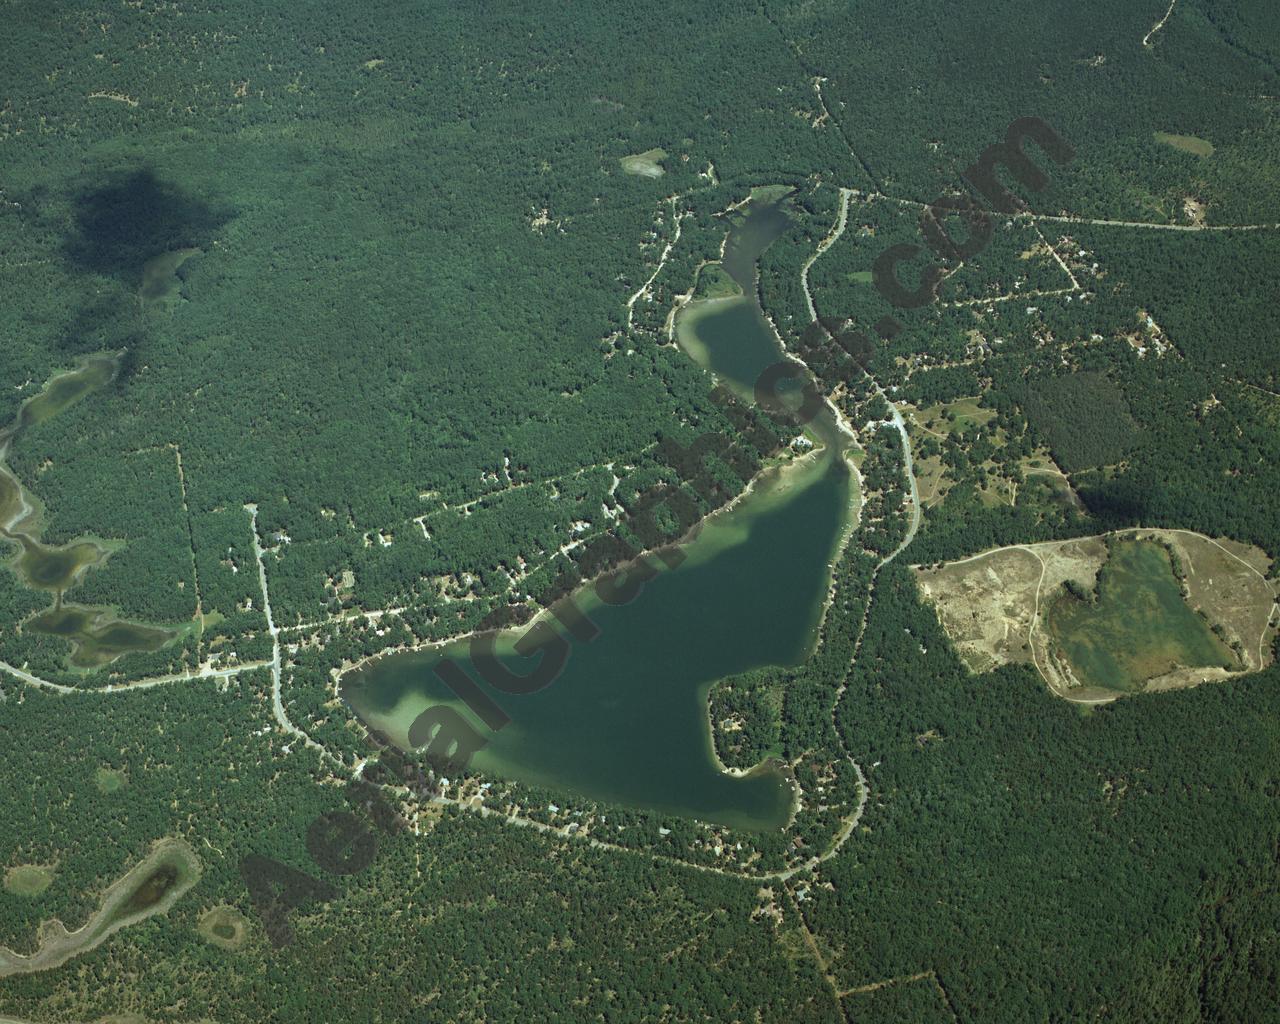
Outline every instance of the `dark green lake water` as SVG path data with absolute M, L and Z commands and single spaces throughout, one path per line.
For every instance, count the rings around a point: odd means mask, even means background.
M 25 628 L 66 639 L 74 644 L 70 662 L 76 668 L 93 668 L 107 663 L 127 653 L 158 650 L 172 640 L 174 634 L 169 631 L 115 619 L 101 609 L 79 606 L 63 605 L 36 615 L 25 624 Z
M 755 385 L 764 371 L 786 357 L 758 302 L 757 274 L 759 256 L 790 224 L 785 197 L 769 203 L 752 203 L 733 225 L 721 265 L 742 291 L 742 296 L 694 302 L 683 310 L 677 321 L 677 338 L 682 349 L 743 399 L 756 405 Z M 848 445 L 829 406 L 824 406 L 804 431 L 815 442 L 838 449 Z M 801 380 L 781 381 L 778 392 L 796 394 L 795 407 L 800 405 Z
M 480 682 L 463 641 L 431 650 L 390 655 L 345 675 L 341 693 L 361 719 L 406 748 L 410 723 L 426 708 L 442 703 L 456 708 L 489 742 L 471 762 L 484 771 L 590 797 L 750 828 L 778 828 L 788 821 L 794 797 L 790 783 L 776 765 L 765 765 L 743 777 L 722 772 L 713 753 L 706 696 L 713 681 L 762 665 L 799 665 L 812 650 L 831 581 L 831 567 L 857 501 L 839 434 L 822 429 L 833 441 L 810 456 L 769 469 L 734 509 L 712 518 L 683 550 L 688 559 L 676 569 L 663 572 L 631 604 L 607 607 L 588 594 L 579 599 L 601 631 L 591 643 L 573 642 L 563 673 L 539 693 L 521 696 L 502 694 L 480 683 L 513 720 L 503 730 L 490 731 L 436 678 L 431 667 L 449 656 Z M 756 206 L 735 225 L 726 253 L 726 267 L 744 289 L 745 297 L 721 303 L 694 303 L 681 314 L 682 335 L 692 342 L 686 350 L 728 384 L 748 393 L 758 372 L 783 356 L 755 301 L 755 263 L 760 253 L 789 223 L 782 205 Z M 516 670 L 530 671 L 532 664 L 513 661 L 509 642 L 499 647 Z

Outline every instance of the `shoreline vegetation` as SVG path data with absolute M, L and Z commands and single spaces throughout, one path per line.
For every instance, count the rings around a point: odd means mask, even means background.
M 687 547 L 706 526 L 735 511 L 759 489 L 772 483 L 784 484 L 775 478 L 789 469 L 800 470 L 804 463 L 817 460 L 825 450 L 821 447 L 814 447 L 808 451 L 764 465 L 748 482 L 746 487 L 723 505 L 708 513 L 680 537 L 656 547 L 641 551 L 629 564 L 603 571 L 583 581 L 567 596 L 585 613 L 600 606 L 601 602 L 595 595 L 596 586 L 606 577 L 624 570 L 642 558 L 661 575 L 674 571 L 660 559 L 663 552 Z M 339 683 L 341 678 L 386 658 L 402 654 L 421 654 L 443 649 L 479 636 L 496 634 L 500 641 L 512 639 L 528 631 L 531 626 L 550 617 L 554 620 L 550 607 L 539 607 L 530 619 L 521 625 L 502 628 L 478 628 L 444 638 L 425 641 L 419 644 L 404 644 L 387 647 L 354 661 L 344 660 L 340 666 L 330 669 L 330 678 Z
M 762 466 L 741 491 L 724 504 L 708 513 L 680 537 L 656 547 L 639 552 L 636 559 L 656 559 L 666 550 L 684 547 L 709 523 L 736 510 L 774 475 L 821 456 L 825 450 L 825 444 L 818 443 L 808 451 L 774 460 Z M 404 644 L 388 647 L 353 661 L 346 660 L 330 671 L 336 697 L 342 677 L 398 654 L 427 653 L 483 635 L 495 633 L 494 629 L 477 629 L 416 644 Z M 687 317 L 691 330 L 705 316 L 730 303 L 753 303 L 752 296 L 740 290 L 738 294 L 701 298 L 693 297 L 700 272 L 708 266 L 722 266 L 732 233 L 729 229 L 722 240 L 719 261 L 705 261 L 696 268 L 694 287 L 677 301 L 671 312 L 677 323 Z M 758 201 L 773 203 L 794 192 L 790 185 L 754 187 L 745 198 L 728 207 L 726 212 L 738 212 Z M 859 473 L 849 451 L 858 445 L 854 430 L 829 396 L 824 396 L 824 405 L 850 443 L 842 454 L 856 481 Z M 611 568 L 583 581 L 569 596 L 577 604 L 582 595 L 593 592 L 602 578 L 619 570 Z M 500 637 L 513 637 L 550 615 L 550 608 L 542 607 L 524 624 L 496 631 Z M 775 325 L 766 316 L 765 320 L 773 333 L 779 357 L 790 358 Z M 846 534 L 831 564 L 835 564 L 856 523 L 856 513 L 846 524 Z M 718 380 L 722 379 L 695 354 L 685 349 L 687 354 Z M 657 571 L 666 573 L 669 569 L 658 558 Z
M 687 569 L 693 570 L 726 552 L 741 548 L 743 540 L 733 519 L 755 498 L 763 504 L 745 509 L 749 515 L 789 504 L 793 497 L 801 497 L 827 477 L 830 457 L 826 449 L 817 448 L 763 468 L 736 497 L 705 517 L 689 533 L 696 534 L 709 529 L 711 536 L 703 535 L 677 569 L 666 568 L 654 555 L 673 545 L 645 552 L 660 571 L 655 579 L 666 578 Z M 784 818 L 775 824 L 783 828 L 802 809 L 801 794 L 789 763 L 772 759 L 744 768 L 726 766 L 717 754 L 709 716 L 709 700 L 717 679 L 710 679 L 699 685 L 695 698 L 702 724 L 699 751 L 718 774 L 736 780 L 775 776 L 786 785 L 789 794 Z M 358 667 L 331 670 L 332 694 L 344 703 L 361 722 L 385 735 L 394 734 L 384 721 L 371 721 L 368 712 L 362 713 L 345 687 L 360 669 L 397 657 L 427 656 L 457 648 L 455 659 L 466 659 L 466 641 L 493 629 L 399 650 L 382 650 L 359 660 Z M 830 569 L 853 532 L 852 523 L 845 518 L 821 564 L 828 577 L 821 597 L 816 598 L 813 617 L 806 621 L 801 651 L 784 663 L 796 667 L 814 652 L 834 588 Z M 509 761 L 501 767 L 480 765 L 481 774 L 491 771 L 498 778 L 521 780 L 595 800 L 606 799 L 627 805 L 628 799 L 581 792 L 572 785 L 533 771 L 508 770 Z M 576 605 L 585 615 L 607 608 L 591 588 L 598 576 L 571 594 Z M 545 621 L 545 609 L 523 627 L 500 631 L 497 646 L 499 653 L 509 653 L 510 643 L 535 621 Z M 679 810 L 678 806 L 652 807 L 713 821 L 716 816 Z M 566 678 L 557 678 L 546 687 L 549 691 L 567 683 Z M 398 718 L 401 714 L 395 708 L 375 718 Z M 843 504 L 856 513 L 859 503 L 853 498 Z M 730 532 L 724 540 L 716 536 L 717 526 Z M 767 659 L 756 668 L 776 663 Z M 752 828 L 739 819 L 739 827 Z M 515 733 L 514 724 L 506 730 Z
M 678 340 L 678 325 L 683 319 L 692 330 L 700 320 L 720 307 L 735 303 L 754 304 L 754 290 L 749 295 L 730 274 L 738 288 L 737 293 L 696 298 L 701 272 L 709 267 L 722 267 L 733 233 L 731 228 L 724 233 L 717 261 L 703 260 L 694 270 L 693 283 L 689 291 L 677 296 L 667 318 L 672 322 L 672 339 Z M 656 559 L 662 552 L 686 546 L 703 528 L 718 517 L 732 512 L 764 483 L 771 473 L 819 456 L 825 447 L 817 443 L 812 449 L 791 457 L 776 458 L 762 466 L 741 491 L 724 504 L 708 513 L 681 536 L 659 546 L 638 552 L 637 559 Z M 340 678 L 388 657 L 400 654 L 425 653 L 495 632 L 493 628 L 477 628 L 446 637 L 415 644 L 393 645 L 353 661 L 345 660 L 330 672 L 337 697 Z M 791 185 L 754 187 L 743 199 L 727 206 L 725 214 L 739 213 L 755 201 L 774 203 L 795 191 Z M 603 571 L 581 582 L 569 596 L 577 604 L 582 595 L 594 591 L 601 579 L 619 570 L 615 568 Z M 856 447 L 856 436 L 851 426 L 829 397 L 824 397 L 825 406 L 852 444 Z M 549 608 L 540 607 L 527 623 L 495 631 L 501 636 L 512 637 L 548 616 Z M 682 350 L 718 380 L 722 379 L 705 361 L 705 347 L 699 355 L 681 345 Z M 779 356 L 790 359 L 774 322 L 764 317 L 773 333 Z M 851 457 L 845 459 L 857 479 L 857 468 Z M 669 570 L 660 561 L 655 567 L 661 573 Z
M 0 277 L 6 288 L 0 426 L 50 411 L 84 355 L 123 352 L 112 380 L 19 436 L 0 461 L 0 519 L 47 546 L 82 542 L 33 589 L 18 562 L 29 545 L 0 536 L 0 722 L 9 794 L 1 948 L 30 957 L 55 919 L 86 947 L 106 892 L 168 835 L 187 841 L 204 872 L 172 905 L 52 968 L 0 978 L 0 1024 L 247 1024 L 389 1019 L 823 1022 L 1252 1021 L 1278 1005 L 1280 666 L 1274 594 L 1280 550 L 1280 307 L 1270 301 L 1280 269 L 1280 42 L 1274 0 L 940 4 L 475 5 L 86 4 L 13 4 L 9 85 L 1 102 Z M 1041 681 L 1055 600 L 1063 642 L 1151 672 L 1144 699 L 1085 703 L 1102 674 L 1063 663 L 1060 698 Z M 100 633 L 112 618 L 183 632 L 161 649 L 78 669 L 72 642 L 35 631 L 50 608 L 69 630 Z M 1173 692 L 1205 626 L 1163 612 L 1181 590 L 1252 674 Z M 1106 545 L 1078 538 L 1138 526 L 1197 530 L 1165 538 L 1191 558 L 1145 557 L 1098 583 Z M 769 411 L 801 402 L 802 370 L 750 407 L 725 385 L 785 356 L 806 364 L 818 386 L 808 427 Z M 793 223 L 753 262 L 744 220 L 783 196 Z M 101 927 L 165 898 L 178 876 L 137 876 Z M 928 602 L 910 564 L 951 566 L 959 616 Z M 568 607 L 599 587 L 598 635 Z M 520 619 L 541 631 L 509 658 L 518 631 L 488 633 Z M 676 336 L 707 338 L 700 364 Z

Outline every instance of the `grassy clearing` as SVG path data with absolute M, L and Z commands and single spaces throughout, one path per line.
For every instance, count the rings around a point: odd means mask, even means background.
M 44 865 L 30 864 L 11 867 L 6 873 L 4 881 L 4 888 L 15 895 L 26 897 L 38 896 L 48 889 L 52 883 L 56 872 L 56 865 Z
M 198 635 L 203 635 L 205 631 L 214 627 L 225 621 L 226 617 L 222 612 L 215 610 L 201 613 L 197 623 Z
M 95 772 L 95 785 L 102 794 L 112 794 L 124 788 L 128 783 L 128 776 L 124 770 L 106 767 L 100 767 Z
M 930 432 L 947 435 L 986 425 L 997 416 L 996 410 L 980 407 L 980 397 L 966 397 L 950 402 L 922 408 L 917 412 L 913 412 L 911 416 L 919 426 Z
M 917 479 L 922 502 L 929 507 L 939 504 L 957 482 L 937 451 L 937 445 L 955 439 L 955 435 L 977 428 L 987 427 L 997 416 L 996 410 L 979 407 L 978 397 L 967 397 L 946 403 L 938 403 L 927 407 L 913 408 L 904 404 L 903 411 L 912 441 L 916 461 Z M 1008 496 L 984 488 L 980 493 L 980 500 L 991 505 L 1008 503 Z M 1000 431 L 988 432 L 989 440 L 998 445 L 1004 443 Z M 995 470 L 994 464 L 989 459 L 985 465 L 990 470 Z
M 1169 145 L 1178 150 L 1201 157 L 1211 157 L 1215 151 L 1214 145 L 1206 140 L 1194 136 L 1174 134 L 1157 131 L 1152 134 L 1157 141 Z
M 1019 462 L 1019 466 L 1024 478 L 1024 487 L 1039 485 L 1046 487 L 1053 495 L 1055 500 L 1083 511 L 1084 506 L 1066 474 L 1059 468 L 1048 451 L 1040 450 Z
M 1187 604 L 1217 626 L 1218 634 L 1250 670 L 1261 670 L 1273 661 L 1273 642 L 1277 627 L 1271 621 L 1278 583 L 1266 578 L 1271 566 L 1265 554 L 1256 548 L 1228 539 L 1212 539 L 1192 533 L 1162 531 L 1159 538 L 1169 547 L 1174 570 L 1182 584 Z
M 796 191 L 794 186 L 782 184 L 766 185 L 753 187 L 749 193 L 751 202 L 761 206 L 775 203 Z
M 915 473 L 921 501 L 925 507 L 931 507 L 941 501 L 953 483 L 947 474 L 946 467 L 939 456 L 923 458 L 917 456 L 915 462 Z
M 666 172 L 660 162 L 669 155 L 662 148 L 656 147 L 639 154 L 629 155 L 621 158 L 620 163 L 624 172 L 628 174 L 652 178 L 662 177 Z

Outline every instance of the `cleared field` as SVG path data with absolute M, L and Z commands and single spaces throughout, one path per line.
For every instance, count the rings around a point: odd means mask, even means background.
M 915 408 L 905 402 L 902 406 L 913 448 L 917 481 L 922 503 L 928 508 L 940 503 L 956 482 L 940 455 L 930 453 L 930 442 L 945 442 L 963 431 L 986 426 L 997 416 L 996 410 L 980 407 L 978 397 L 965 397 L 950 402 Z M 1005 504 L 1009 499 L 1002 495 L 984 492 L 981 500 L 995 504 Z M 1004 441 L 997 430 L 992 436 L 997 444 Z M 932 450 L 936 452 L 938 447 L 933 443 Z
M 49 888 L 55 876 L 55 865 L 44 865 L 30 864 L 12 867 L 5 873 L 4 886 L 7 891 L 19 896 L 32 897 L 39 895 Z
M 1000 548 L 934 568 L 914 567 L 922 594 L 935 606 L 941 622 L 969 669 L 979 674 L 1006 663 L 1034 663 L 1033 644 L 1042 601 L 1069 580 L 1087 592 L 1095 586 L 1097 574 L 1106 559 L 1106 545 L 1100 537 L 1093 537 L 1061 542 Z
M 984 672 L 1004 663 L 1031 663 L 1057 695 L 1077 702 L 1096 704 L 1130 692 L 1153 692 L 1223 679 L 1258 669 L 1271 662 L 1270 641 L 1275 637 L 1277 582 L 1266 578 L 1269 561 L 1263 551 L 1185 531 L 1129 530 L 1111 536 L 1119 551 L 1140 539 L 1159 547 L 1161 565 L 1128 566 L 1126 578 L 1115 577 L 1109 590 L 1105 572 L 1101 590 L 1098 573 L 1108 564 L 1107 544 L 1102 536 L 1001 548 L 937 567 L 914 567 L 922 595 L 934 605 L 940 621 L 971 672 Z M 1114 566 L 1122 576 L 1127 571 L 1122 561 Z
M 1035 452 L 1021 462 L 1020 468 L 1027 483 L 1033 480 L 1045 482 L 1058 494 L 1063 502 L 1083 511 L 1084 506 L 1067 476 L 1054 461 L 1050 453 L 1042 449 Z
M 1278 624 L 1275 603 L 1280 584 L 1265 577 L 1271 564 L 1265 553 L 1256 548 L 1227 539 L 1213 539 L 1188 531 L 1159 531 L 1161 540 L 1169 546 L 1175 558 L 1175 571 L 1181 578 L 1185 598 L 1190 606 L 1203 614 L 1208 621 L 1219 625 L 1226 643 L 1238 652 L 1248 671 L 1259 671 L 1271 662 L 1270 642 Z
M 909 413 L 909 418 L 925 431 L 939 435 L 947 435 L 987 424 L 997 416 L 997 410 L 981 407 L 979 397 L 966 397 L 950 402 L 920 408 Z
M 621 158 L 620 163 L 624 173 L 640 176 L 654 178 L 662 177 L 666 173 L 660 162 L 669 155 L 662 148 L 656 147 L 642 153 L 630 155 Z
M 917 455 L 915 461 L 915 474 L 921 502 L 926 507 L 931 507 L 941 501 L 952 484 L 941 458 L 937 456 L 930 456 L 923 458 Z
M 1194 136 L 1174 134 L 1158 131 L 1153 133 L 1156 141 L 1169 145 L 1181 151 L 1202 157 L 1212 156 L 1215 151 L 1213 144 L 1203 139 Z

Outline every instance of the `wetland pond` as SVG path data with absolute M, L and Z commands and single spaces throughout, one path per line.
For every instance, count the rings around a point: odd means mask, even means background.
M 99 906 L 82 927 L 71 933 L 59 919 L 44 922 L 39 931 L 38 948 L 27 956 L 0 945 L 0 978 L 55 969 L 74 958 L 94 950 L 116 932 L 158 914 L 167 913 L 174 903 L 199 882 L 203 868 L 200 859 L 186 842 L 177 838 L 168 838 L 157 843 L 142 861 L 106 889 Z
M 1086 685 L 1123 692 L 1139 692 L 1147 681 L 1180 668 L 1212 667 L 1238 670 L 1239 660 L 1183 598 L 1166 549 L 1151 541 L 1125 540 L 1116 542 L 1099 576 L 1096 597 L 1090 602 L 1063 595 L 1050 607 L 1046 620 L 1048 632 L 1065 655 L 1076 677 Z
M 430 670 L 447 656 L 481 679 L 467 657 L 467 641 L 375 659 L 342 677 L 341 694 L 362 721 L 406 749 L 410 724 L 426 708 L 446 703 L 460 712 L 488 741 L 471 763 L 487 773 L 598 799 L 757 830 L 785 826 L 795 803 L 791 782 L 777 766 L 767 763 L 744 775 L 725 772 L 714 755 L 707 706 L 707 692 L 716 680 L 757 667 L 798 665 L 811 653 L 831 584 L 831 568 L 858 505 L 854 479 L 845 460 L 846 442 L 832 418 L 819 416 L 809 429 L 820 445 L 807 455 L 765 469 L 735 506 L 704 521 L 702 530 L 682 549 L 687 558 L 678 568 L 660 572 L 629 605 L 610 606 L 581 591 L 576 600 L 600 629 L 589 644 L 570 640 L 570 655 L 561 675 L 537 693 L 516 697 L 485 688 L 513 720 L 497 733 L 485 729 Z M 758 372 L 784 356 L 756 301 L 755 268 L 759 255 L 790 223 L 781 201 L 752 204 L 732 228 L 724 266 L 745 293 L 741 297 L 690 303 L 677 320 L 682 348 L 736 391 L 750 393 Z M 517 661 L 508 638 L 497 649 L 525 672 L 532 663 Z
M 68 640 L 72 646 L 70 665 L 82 669 L 95 668 L 129 652 L 157 650 L 176 637 L 176 632 L 119 620 L 105 609 L 63 604 L 63 593 L 76 585 L 88 569 L 102 565 L 120 543 L 81 536 L 64 545 L 46 545 L 40 541 L 42 509 L 7 466 L 7 456 L 24 431 L 48 420 L 113 380 L 119 364 L 117 354 L 99 354 L 85 357 L 77 368 L 54 376 L 40 393 L 24 402 L 13 422 L 0 430 L 0 537 L 19 550 L 8 566 L 28 588 L 56 593 L 55 605 L 27 620 L 21 628 Z

